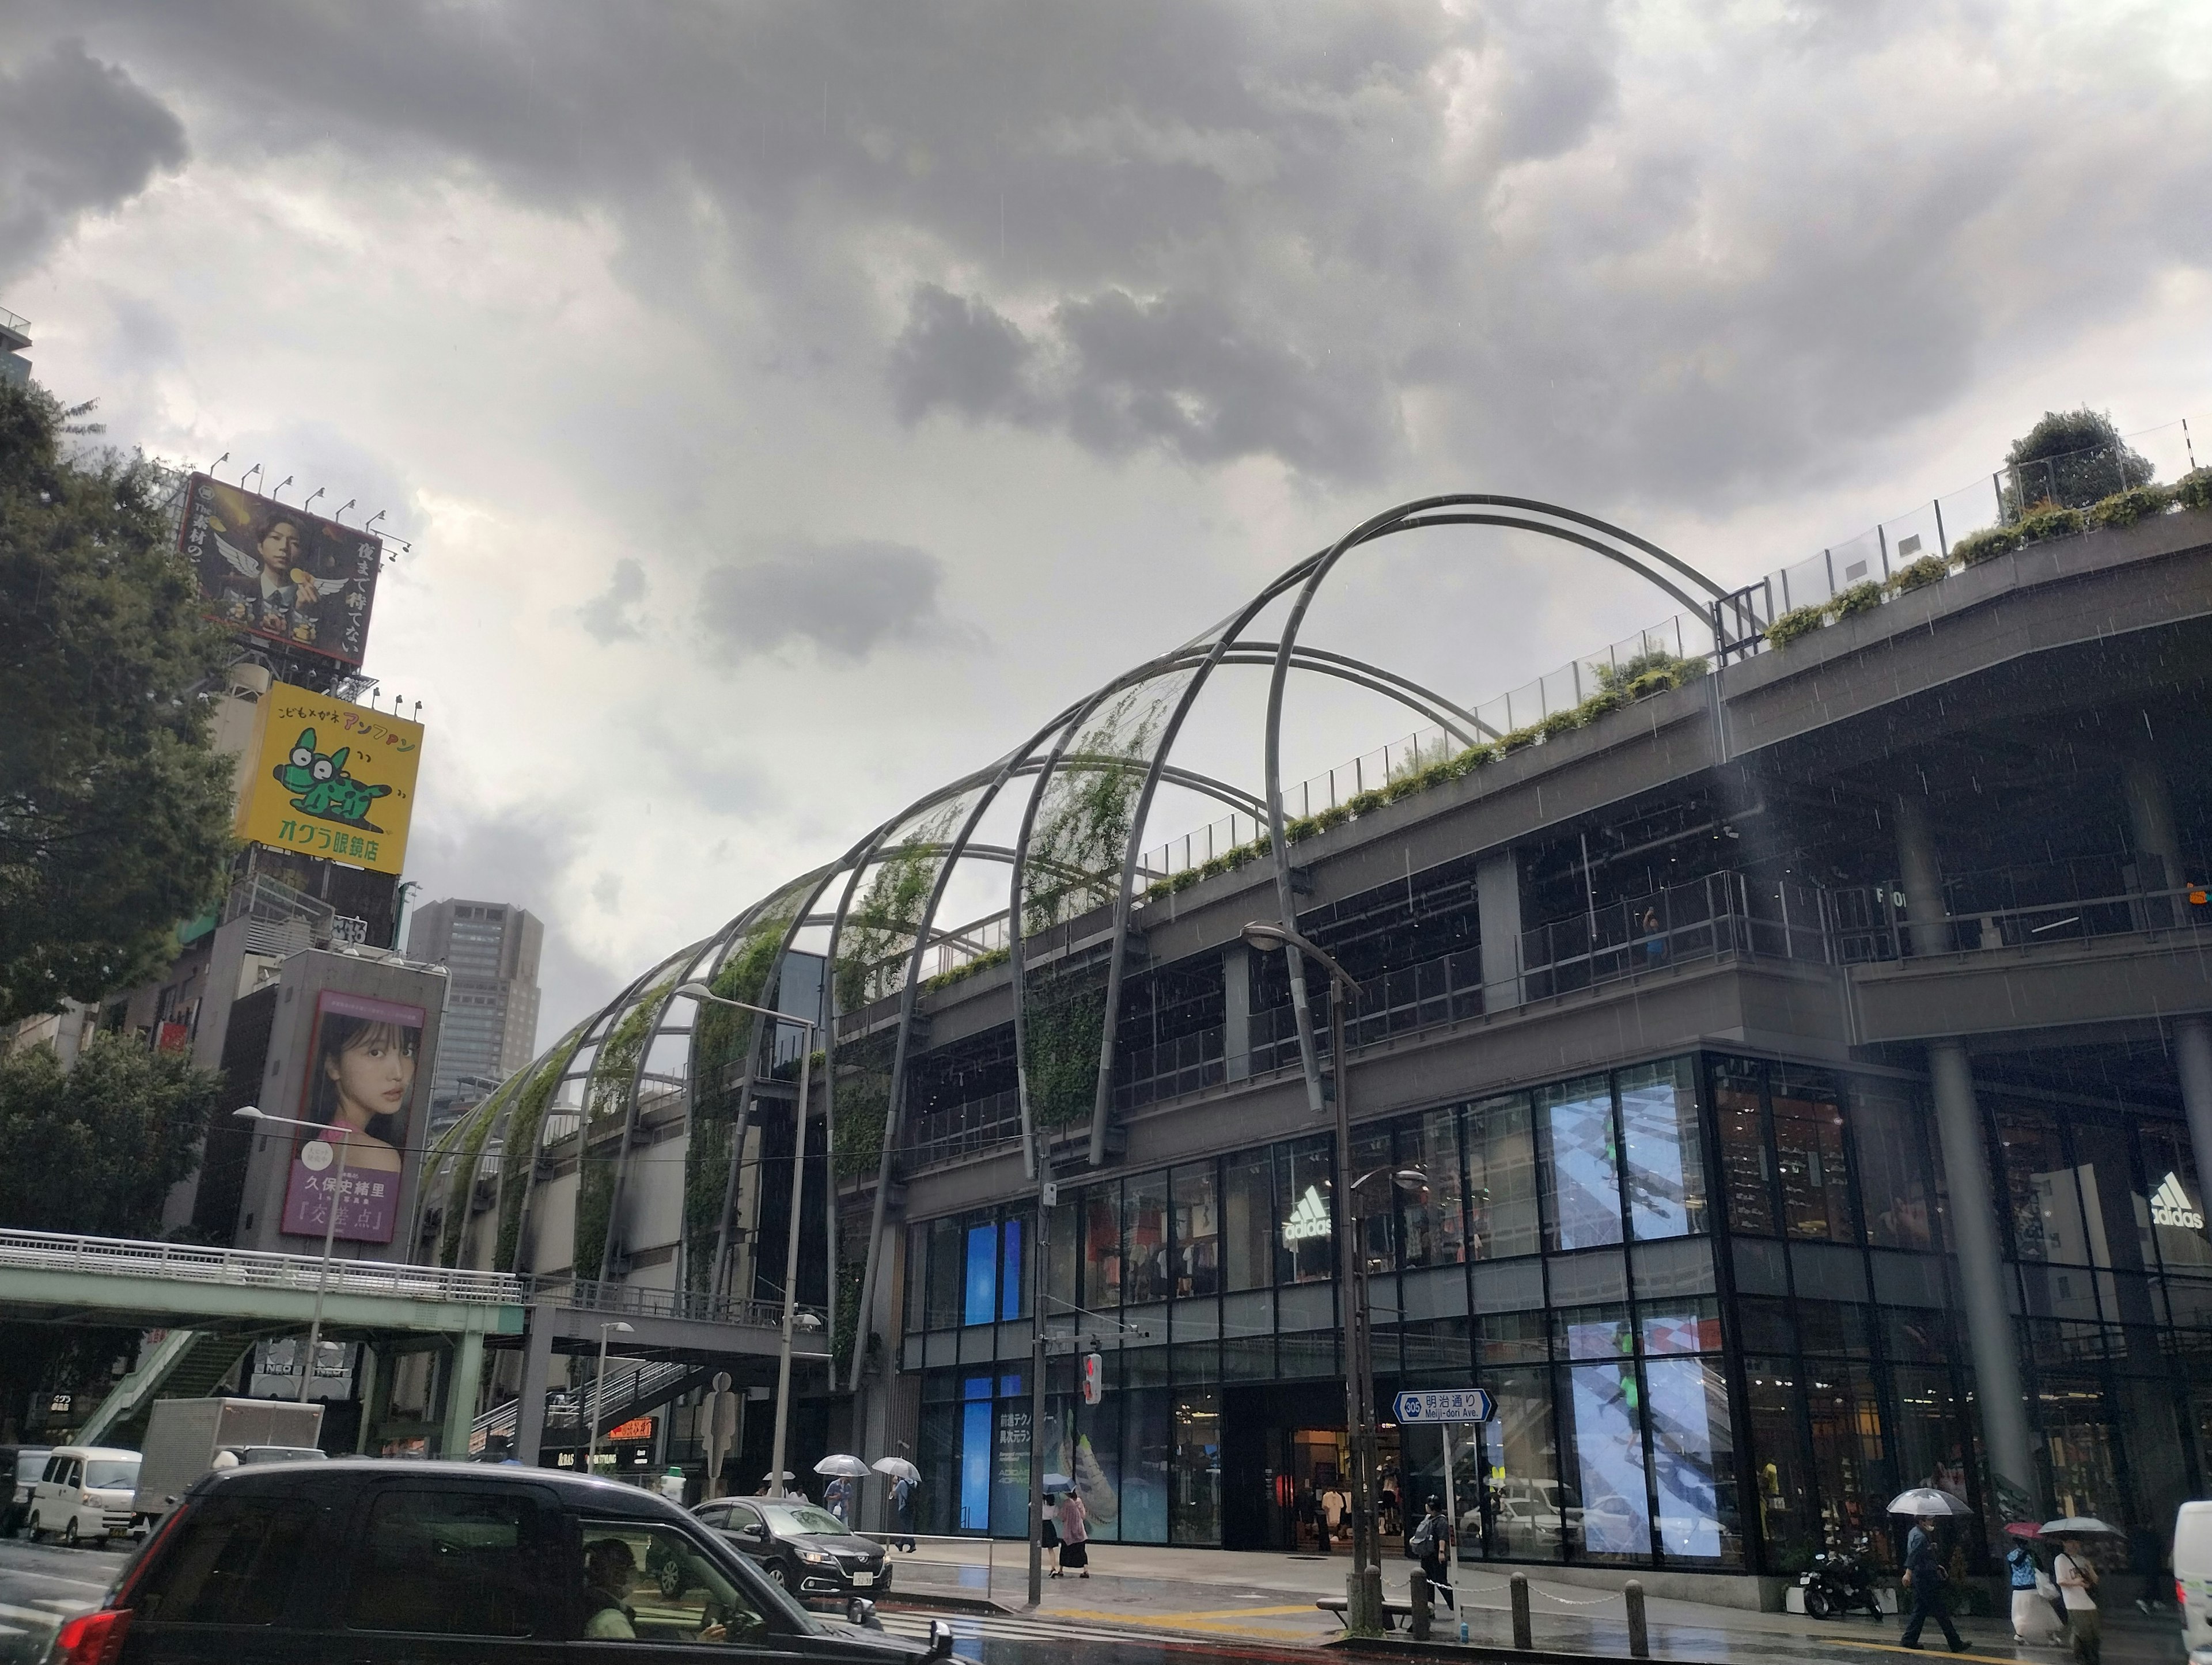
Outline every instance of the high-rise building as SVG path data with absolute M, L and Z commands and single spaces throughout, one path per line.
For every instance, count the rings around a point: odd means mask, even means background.
M 508 904 L 448 898 L 427 904 L 409 921 L 407 955 L 410 960 L 447 966 L 450 977 L 447 1007 L 431 1095 L 434 1115 L 453 1103 L 474 1099 L 530 1060 L 535 1050 L 540 999 L 538 975 L 544 936 L 543 922 L 526 909 Z

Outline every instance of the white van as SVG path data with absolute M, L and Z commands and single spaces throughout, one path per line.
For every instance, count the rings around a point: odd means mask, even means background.
M 2177 1600 L 2183 1612 L 2184 1642 L 2191 1665 L 2212 1665 L 2212 1501 L 2196 1501 L 2181 1504 L 2175 1523 L 2172 1559 Z
M 65 1446 L 52 1450 L 40 1476 L 32 1487 L 27 1522 L 34 1541 L 47 1541 L 57 1536 L 66 1544 L 126 1537 L 131 1529 L 134 1498 L 141 1458 L 138 1452 L 111 1448 Z

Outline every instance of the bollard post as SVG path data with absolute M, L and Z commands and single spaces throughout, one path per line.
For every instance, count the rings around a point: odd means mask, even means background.
M 1526 1575 L 1516 1571 L 1510 1576 L 1510 1601 L 1514 1647 L 1525 1652 L 1534 1648 L 1530 1615 L 1528 1581 Z
M 1649 1658 L 1649 1645 L 1644 1589 L 1639 1580 L 1631 1579 L 1626 1583 L 1623 1591 L 1626 1607 L 1629 1653 L 1632 1658 Z
M 1433 1595 L 1425 1569 L 1417 1569 L 1409 1580 L 1410 1633 L 1414 1639 L 1425 1641 L 1431 1639 L 1433 1622 Z

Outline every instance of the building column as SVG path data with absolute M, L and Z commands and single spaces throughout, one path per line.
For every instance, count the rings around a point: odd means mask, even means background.
M 483 1334 L 472 1328 L 453 1337 L 452 1362 L 448 1380 L 440 1455 L 449 1461 L 465 1461 L 469 1455 L 469 1443 L 481 1383 L 483 1357 Z
M 1234 1081 L 1248 1079 L 1251 1073 L 1250 981 L 1251 959 L 1249 948 L 1240 940 L 1224 949 L 1224 1052 L 1226 1080 Z
M 550 1384 L 554 1308 L 549 1302 L 534 1303 L 529 1310 L 512 1455 L 525 1467 L 539 1467 L 542 1447 L 545 1401 Z
M 2212 1020 L 2200 1014 L 2175 1019 L 2172 1024 L 2172 1042 L 2197 1171 L 2199 1194 L 2197 1201 L 2200 1210 L 2208 1208 L 2206 1193 L 2212 1188 Z
M 2007 1520 L 2037 1518 L 2041 1490 L 2033 1465 L 2018 1340 L 2007 1283 L 1986 1139 L 1966 1047 L 1957 1039 L 1929 1042 L 1927 1050 L 1938 1135 L 1948 1190 L 1950 1236 L 1956 1259 L 1985 1453 L 1997 1498 L 1992 1500 Z M 1900 881 L 1906 896 L 1911 947 L 1917 956 L 1946 951 L 1951 945 L 1936 853 L 1923 799 L 1907 798 L 1897 801 L 1896 828 Z
M 2138 858 L 2138 884 L 2145 890 L 2172 890 L 2189 882 L 2166 780 L 2155 756 L 2147 744 L 2136 744 L 2122 757 L 2122 787 L 2130 819 L 2131 840 Z M 2189 1015 L 2172 1020 L 2172 1042 L 2201 1192 L 2212 1183 L 2212 1021 L 2203 1015 Z M 2174 912 L 2171 898 L 2147 904 L 2145 923 L 2156 928 L 2172 924 Z
M 1477 899 L 1484 1007 L 1486 1012 L 1510 1010 L 1522 1004 L 1525 998 L 1521 974 L 1522 899 L 1518 853 L 1510 847 L 1487 854 L 1478 860 L 1476 873 Z

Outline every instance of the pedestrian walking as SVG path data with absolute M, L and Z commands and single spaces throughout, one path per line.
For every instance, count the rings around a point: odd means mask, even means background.
M 2063 1627 L 2041 1588 L 2048 1581 L 2029 1546 L 2017 1543 L 2006 1557 L 2011 1594 L 2011 1620 L 2016 1645 L 2042 1645 L 2054 1641 Z
M 1911 1596 L 1910 1617 L 1899 1641 L 1905 1648 L 1918 1650 L 1923 1627 L 1931 1618 L 1939 1625 L 1953 1652 L 1963 1651 L 1966 1646 L 1948 1614 L 1945 1589 L 1948 1575 L 1942 1562 L 1936 1516 L 1921 1516 L 1907 1539 L 1906 1576 Z
M 2079 1536 L 2061 1537 L 2062 1550 L 2054 1561 L 2053 1576 L 2063 1600 L 2074 1655 L 2083 1665 L 2100 1665 L 2101 1655 L 2100 1613 L 2094 1595 L 2100 1577 L 2088 1561 Z
M 1340 1487 L 1333 1485 L 1322 1493 L 1320 1503 L 1325 1544 L 1331 1551 L 1349 1511 L 1349 1499 Z
M 902 1476 L 895 1480 L 891 1487 L 890 1502 L 896 1529 L 904 1535 L 892 1539 L 893 1547 L 910 1554 L 915 1552 L 915 1542 L 913 1534 L 913 1513 L 916 1484 L 911 1478 Z
M 839 1475 L 831 1479 L 824 1489 L 823 1506 L 849 1528 L 851 1522 L 851 1503 L 853 1493 L 853 1481 L 846 1476 Z
M 1050 1577 L 1057 1578 L 1063 1576 L 1060 1562 L 1060 1540 L 1057 1529 L 1057 1509 L 1059 1494 L 1055 1492 L 1047 1492 L 1041 1504 L 1040 1540 L 1042 1549 L 1050 1559 Z
M 1451 1528 L 1442 1498 L 1432 1494 L 1426 1499 L 1425 1512 L 1406 1537 L 1407 1555 L 1419 1561 L 1421 1575 L 1435 1594 L 1441 1595 L 1447 1607 L 1456 1606 L 1449 1582 Z
M 1076 1568 L 1079 1578 L 1089 1578 L 1087 1548 L 1087 1510 L 1080 1498 L 1072 1490 L 1060 1495 L 1056 1510 L 1056 1523 L 1060 1541 L 1060 1558 L 1061 1569 Z

